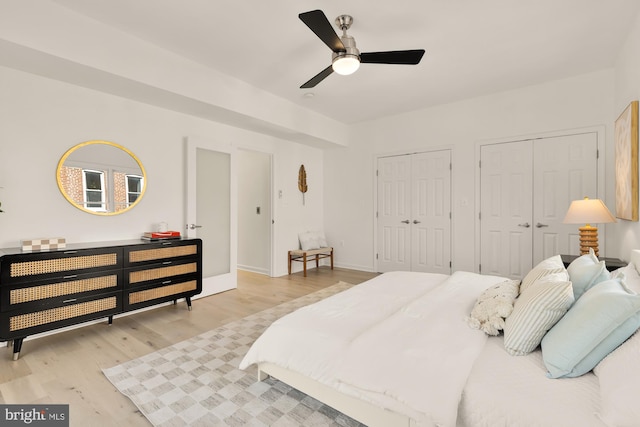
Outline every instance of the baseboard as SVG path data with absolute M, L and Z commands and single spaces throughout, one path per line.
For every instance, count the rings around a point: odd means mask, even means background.
M 269 270 L 264 268 L 250 266 L 244 265 L 237 265 L 237 269 L 240 270 L 256 273 L 260 274 L 269 275 Z
M 362 271 L 365 272 L 375 272 L 375 270 L 370 266 L 355 265 L 351 264 L 334 263 L 334 267 L 352 270 Z

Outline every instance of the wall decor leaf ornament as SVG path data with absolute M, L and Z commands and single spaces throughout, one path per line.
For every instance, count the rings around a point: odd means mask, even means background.
M 305 203 L 305 193 L 307 192 L 308 188 L 306 176 L 306 171 L 304 165 L 302 164 L 299 169 L 298 178 L 298 186 L 299 190 L 302 192 L 303 206 Z

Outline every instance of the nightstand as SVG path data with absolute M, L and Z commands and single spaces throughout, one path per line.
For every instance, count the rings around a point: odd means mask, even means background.
M 627 266 L 628 263 L 624 261 L 617 258 L 597 257 L 601 261 L 605 261 L 605 264 L 608 271 L 613 271 L 619 268 Z M 574 255 L 560 255 L 565 268 L 569 266 L 572 261 L 579 257 Z

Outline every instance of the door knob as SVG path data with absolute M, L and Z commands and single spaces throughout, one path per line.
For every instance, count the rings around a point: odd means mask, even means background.
M 198 228 L 202 228 L 202 226 L 201 225 L 191 224 L 187 224 L 186 227 L 187 229 L 191 229 L 192 230 Z
M 400 221 L 403 223 L 408 224 L 411 222 L 409 220 Z
M 529 228 L 530 226 L 531 225 L 528 222 L 524 223 L 518 224 L 519 227 Z
M 536 222 L 536 227 L 538 228 L 547 227 L 550 225 L 540 223 L 539 221 L 537 224 Z
M 415 220 L 414 219 L 413 224 L 418 224 L 422 221 Z

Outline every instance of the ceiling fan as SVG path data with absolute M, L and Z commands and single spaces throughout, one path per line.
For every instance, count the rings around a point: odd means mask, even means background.
M 300 19 L 333 51 L 332 58 L 332 64 L 323 70 L 300 87 L 301 89 L 312 88 L 334 72 L 344 75 L 351 74 L 356 71 L 361 63 L 397 64 L 414 65 L 418 64 L 425 53 L 425 49 L 360 53 L 352 36 L 347 35 L 347 31 L 353 22 L 353 18 L 348 15 L 341 15 L 336 18 L 335 23 L 344 33 L 339 38 L 326 16 L 320 9 L 299 14 Z

